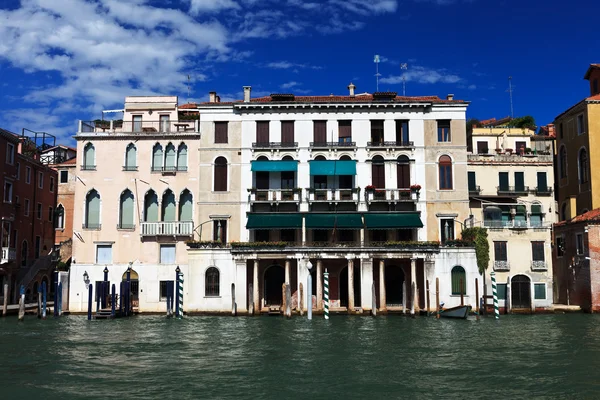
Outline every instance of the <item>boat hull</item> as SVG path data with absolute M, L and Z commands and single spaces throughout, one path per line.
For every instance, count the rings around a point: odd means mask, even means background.
M 440 313 L 440 317 L 445 318 L 449 318 L 466 319 L 468 315 L 471 310 L 471 306 L 469 305 L 465 305 L 463 306 L 459 306 L 442 310 Z

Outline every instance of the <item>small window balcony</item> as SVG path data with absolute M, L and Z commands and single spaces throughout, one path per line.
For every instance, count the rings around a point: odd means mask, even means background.
M 480 186 L 470 186 L 468 190 L 469 190 L 469 195 L 480 195 L 481 191 L 481 190 Z
M 419 192 L 408 188 L 404 189 L 365 189 L 365 199 L 367 203 L 376 202 L 388 202 L 392 203 L 401 202 L 414 202 L 418 201 L 419 196 Z
M 531 263 L 531 270 L 534 271 L 547 271 L 548 269 L 548 267 L 546 261 L 542 260 L 532 260 Z
M 367 142 L 367 148 L 414 148 L 414 142 L 412 141 L 369 141 L 371 142 Z
M 359 203 L 359 194 L 360 190 L 359 188 L 341 189 L 332 189 L 326 188 L 322 189 L 312 188 L 308 188 L 307 191 L 307 200 L 309 203 L 324 202 L 350 202 Z
M 265 203 L 278 202 L 276 203 L 283 202 L 297 203 L 301 201 L 301 189 L 297 188 L 291 189 L 249 189 L 249 203 L 263 202 Z
M 525 196 L 529 194 L 529 187 L 527 186 L 519 186 L 521 187 L 513 186 L 507 186 L 503 187 L 499 186 L 497 188 L 497 193 L 498 195 L 517 196 Z
M 148 237 L 171 236 L 171 237 L 182 236 L 191 237 L 193 234 L 193 221 L 175 221 L 171 222 L 141 222 L 141 237 Z
M 356 142 L 346 141 L 341 141 L 337 142 L 310 142 L 310 148 L 313 149 L 324 149 L 345 148 L 355 148 L 356 146 Z
M 252 149 L 294 149 L 298 147 L 298 142 L 253 142 L 252 145 Z
M 494 267 L 494 271 L 510 271 L 510 265 L 509 261 L 503 260 L 496 260 L 495 259 L 493 269 Z
M 0 262 L 0 264 L 4 264 L 16 260 L 16 248 L 2 247 L 2 252 Z

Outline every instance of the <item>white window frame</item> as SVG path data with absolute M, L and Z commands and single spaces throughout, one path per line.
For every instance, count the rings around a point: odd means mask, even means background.
M 4 193 L 3 202 L 8 204 L 12 204 L 13 200 L 14 187 L 14 183 L 7 180 L 5 180 L 4 183 Z M 8 191 L 7 192 L 7 187 L 9 187 Z M 8 201 L 7 199 L 8 196 Z
M 68 170 L 63 170 L 59 171 L 59 184 L 64 184 L 68 183 L 69 179 L 69 174 Z M 62 176 L 63 172 L 66 173 L 66 181 L 64 182 L 62 182 Z
M 44 173 L 42 171 L 38 171 L 38 187 L 39 189 L 43 189 L 44 177 Z
M 10 165 L 14 165 L 15 153 L 15 147 L 13 143 L 7 143 L 6 156 L 6 163 Z
M 95 264 L 102 264 L 100 265 L 108 264 L 112 264 L 113 260 L 113 242 L 98 242 L 96 243 L 95 244 Z M 110 248 L 110 261 L 100 263 L 98 259 L 98 250 L 100 246 L 105 246 Z
M 176 255 L 177 257 L 176 247 L 177 247 L 175 243 L 165 243 L 159 245 L 159 264 L 173 265 L 176 264 Z M 164 262 L 162 259 L 162 251 L 163 247 L 166 248 L 172 248 L 173 250 L 173 257 L 172 262 Z
M 31 168 L 30 166 L 26 166 L 26 184 L 30 184 L 31 182 Z

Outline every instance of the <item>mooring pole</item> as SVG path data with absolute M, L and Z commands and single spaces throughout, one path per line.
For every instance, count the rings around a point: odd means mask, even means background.
M 496 283 L 495 272 L 491 270 L 490 275 L 492 283 L 493 300 L 494 306 L 495 319 L 499 319 L 499 307 L 498 302 L 497 287 Z
M 180 319 L 183 318 L 183 311 L 184 289 L 183 291 L 184 279 L 183 274 L 180 270 L 178 265 L 177 269 L 178 281 L 178 291 L 177 298 L 178 296 L 177 302 L 178 300 L 178 310 L 179 312 L 177 317 Z
M 88 320 L 91 320 L 92 318 L 92 300 L 93 290 L 93 286 L 94 285 L 90 284 L 88 286 Z
M 112 284 L 111 303 L 111 317 L 114 318 L 115 318 L 116 310 L 116 285 L 114 284 Z
M 37 297 L 37 317 L 40 318 L 42 317 L 42 299 L 41 286 L 38 290 Z
M 287 316 L 287 305 L 286 288 L 286 284 L 285 281 L 282 285 L 282 306 L 281 313 L 285 316 Z
M 120 283 L 119 308 L 119 312 L 122 313 L 123 313 L 123 304 L 124 288 L 124 282 L 121 281 Z
M 463 296 L 464 288 L 464 283 L 462 277 L 459 281 L 460 288 L 460 292 L 461 306 L 464 306 L 464 294 Z
M 235 283 L 232 283 L 231 285 L 231 289 L 232 307 L 232 316 L 236 316 L 237 307 L 236 307 L 235 288 Z
M 5 283 L 3 289 L 3 316 L 4 318 L 7 314 L 8 296 L 8 284 Z
M 62 314 L 62 292 L 62 284 L 63 283 L 59 282 L 58 287 L 58 316 L 61 316 Z M 55 307 L 56 309 L 56 305 L 55 303 Z
M 131 267 L 132 263 L 130 262 L 129 266 L 126 272 L 126 296 L 127 294 L 126 301 L 126 316 L 130 315 L 132 310 L 131 303 L 131 273 L 132 269 Z
M 304 289 L 303 291 L 303 286 L 302 282 L 300 282 L 299 287 L 298 305 L 298 309 L 301 317 L 302 316 L 304 315 L 303 306 L 303 301 L 304 297 L 303 295 Z
M 478 278 L 475 278 L 475 282 L 476 300 L 476 319 L 479 320 L 480 310 L 479 290 L 478 285 Z
M 286 316 L 287 318 L 291 318 L 291 288 L 289 284 L 286 284 L 285 287 L 285 295 L 287 304 L 286 309 Z
M 377 315 L 376 298 L 376 292 L 375 283 L 373 283 L 371 293 L 372 291 L 372 299 L 371 312 L 374 317 Z
M 21 284 L 20 290 L 20 294 L 19 309 L 18 318 L 19 322 L 24 320 L 25 310 L 25 287 Z
M 324 317 L 327 321 L 329 318 L 329 274 L 325 268 L 325 271 L 323 275 L 324 283 L 323 291 L 324 297 Z
M 249 315 L 254 315 L 254 307 L 253 298 L 254 300 L 253 291 L 253 285 L 251 282 L 248 286 L 248 294 L 247 292 L 248 298 L 248 305 L 247 310 Z
M 436 318 L 440 318 L 440 305 L 439 286 L 439 278 L 436 277 Z
M 54 306 L 53 313 L 54 317 L 55 317 L 59 316 L 58 299 L 59 292 L 59 288 L 58 288 L 60 283 L 58 279 L 59 274 L 57 270 L 53 272 L 54 276 Z
M 312 299 L 312 277 L 310 273 L 309 273 L 307 277 L 307 314 L 308 320 L 312 320 L 312 312 L 313 308 Z
M 427 310 L 426 312 L 428 317 L 430 314 L 430 293 L 429 280 L 426 280 L 426 295 L 427 295 L 426 299 L 427 303 L 426 306 Z
M 402 292 L 403 310 L 403 314 L 406 315 L 407 311 L 407 292 L 406 281 L 403 281 L 402 286 Z
M 415 301 L 416 293 L 415 282 L 412 282 L 411 287 L 411 308 L 410 313 L 413 318 L 415 314 Z
M 46 319 L 47 309 L 47 286 L 45 281 L 43 281 L 42 284 L 42 319 Z

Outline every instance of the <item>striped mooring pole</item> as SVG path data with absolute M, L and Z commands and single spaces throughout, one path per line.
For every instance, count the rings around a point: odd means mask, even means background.
M 177 298 L 178 310 L 177 308 L 178 313 L 177 318 L 181 319 L 183 316 L 183 284 L 184 280 L 182 271 L 181 273 L 178 266 L 177 269 Z
M 323 275 L 324 277 L 324 317 L 327 321 L 329 318 L 329 274 L 325 268 L 325 271 Z
M 495 319 L 499 319 L 499 308 L 498 303 L 497 286 L 496 282 L 495 273 L 493 270 L 490 274 L 491 279 L 492 283 L 493 299 L 494 307 Z

